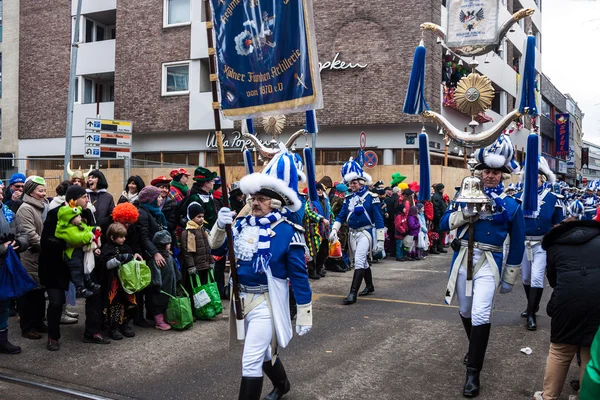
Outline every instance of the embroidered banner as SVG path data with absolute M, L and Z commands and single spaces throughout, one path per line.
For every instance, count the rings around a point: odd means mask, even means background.
M 556 135 L 556 150 L 555 155 L 561 157 L 569 155 L 569 119 L 570 115 L 567 113 L 562 114 L 556 114 L 556 121 L 555 125 Z
M 499 4 L 498 0 L 447 0 L 447 9 L 448 13 L 446 43 L 450 48 L 455 47 L 485 45 L 495 43 L 498 38 L 498 28 Z
M 322 97 L 311 0 L 262 0 L 211 0 L 220 92 L 220 101 L 223 115 L 227 118 L 237 120 L 281 113 L 299 112 L 322 107 Z

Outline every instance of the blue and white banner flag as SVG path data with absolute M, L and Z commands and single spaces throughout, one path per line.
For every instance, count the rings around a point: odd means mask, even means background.
M 224 116 L 229 119 L 237 120 L 281 113 L 299 112 L 314 109 L 322 108 L 322 96 L 311 0 L 211 0 L 219 81 L 221 109 Z
M 467 46 L 487 45 L 496 42 L 498 38 L 499 0 L 447 0 L 447 16 L 448 14 L 447 27 L 446 44 L 452 48 Z

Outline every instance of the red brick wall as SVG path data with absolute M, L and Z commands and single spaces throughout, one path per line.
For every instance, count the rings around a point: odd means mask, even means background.
M 188 60 L 190 55 L 191 26 L 163 29 L 163 0 L 137 0 L 117 3 L 116 49 L 115 68 L 115 119 L 134 120 L 134 131 L 139 132 L 177 131 L 188 130 L 189 124 L 189 95 L 161 97 L 162 63 L 166 62 Z
M 19 103 L 19 139 L 65 137 L 68 91 L 68 82 L 70 62 L 71 0 L 21 0 L 20 4 L 19 81 L 20 88 Z

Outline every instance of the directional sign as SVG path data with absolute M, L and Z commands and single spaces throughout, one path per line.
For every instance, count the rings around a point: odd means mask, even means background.
M 132 121 L 110 120 L 90 118 L 86 118 L 86 122 L 85 126 L 86 130 L 97 131 L 117 132 L 122 133 L 132 133 Z
M 90 131 L 86 131 L 84 136 L 85 144 L 107 145 L 114 146 L 122 147 L 126 147 L 130 148 L 132 143 L 132 135 L 128 134 L 112 133 L 107 133 Z
M 374 168 L 378 163 L 378 157 L 376 153 L 372 151 L 366 151 L 364 155 L 364 163 L 365 167 L 370 168 Z
M 100 157 L 105 158 L 117 158 L 115 159 L 131 158 L 131 149 L 122 147 L 110 147 L 100 146 Z
M 84 157 L 87 158 L 100 158 L 101 156 L 100 146 L 89 145 L 86 145 L 84 151 Z
M 97 132 L 90 131 L 86 131 L 84 137 L 84 143 L 87 144 L 94 144 L 99 145 L 101 142 L 101 134 Z

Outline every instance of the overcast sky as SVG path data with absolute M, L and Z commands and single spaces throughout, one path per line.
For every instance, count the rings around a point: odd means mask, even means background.
M 562 93 L 569 93 L 575 99 L 585 116 L 583 120 L 584 139 L 600 145 L 600 0 L 542 0 L 542 70 Z

